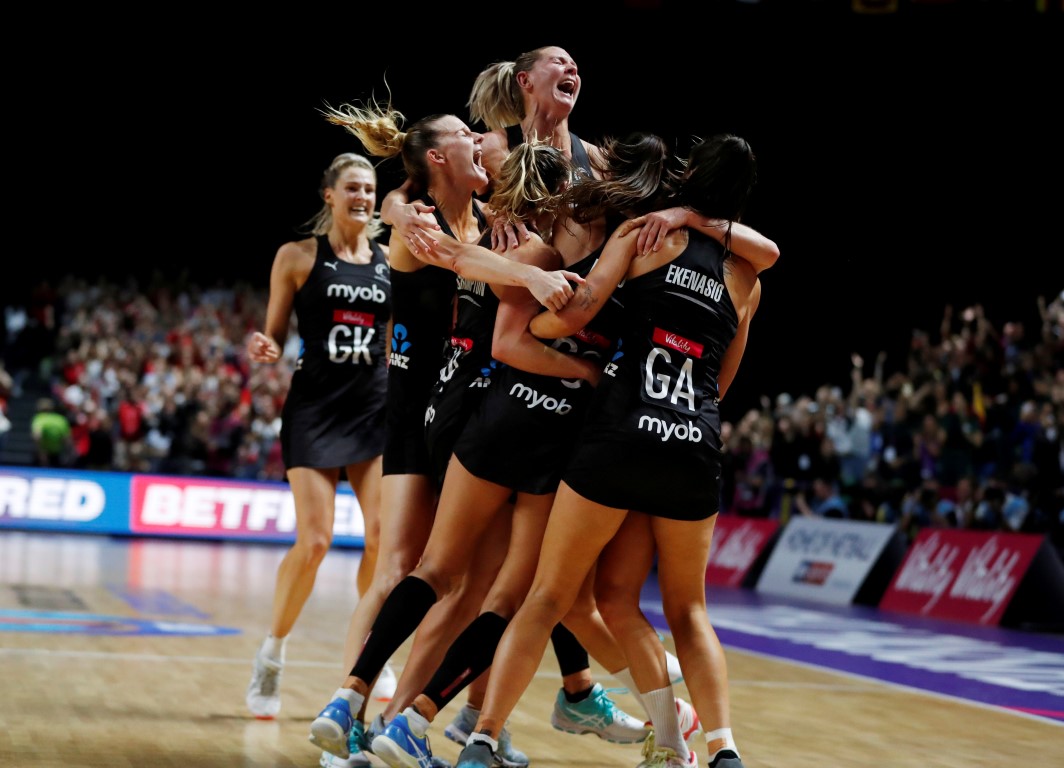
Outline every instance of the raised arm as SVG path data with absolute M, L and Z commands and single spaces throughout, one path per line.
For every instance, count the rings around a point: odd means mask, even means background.
M 639 238 L 639 253 L 659 251 L 669 231 L 684 226 L 695 228 L 724 244 L 729 222 L 725 219 L 711 219 L 683 207 L 674 207 L 633 219 L 621 226 L 635 227 L 643 226 Z M 779 258 L 779 250 L 776 243 L 748 226 L 738 222 L 731 222 L 731 251 L 749 262 L 758 273 L 773 266 Z
M 729 292 L 733 297 L 737 297 L 736 306 L 739 316 L 737 332 L 723 355 L 718 376 L 718 397 L 723 400 L 736 374 L 747 345 L 750 323 L 759 305 L 761 294 L 761 285 L 752 266 L 744 260 L 729 259 L 725 264 L 726 273 L 725 277 Z

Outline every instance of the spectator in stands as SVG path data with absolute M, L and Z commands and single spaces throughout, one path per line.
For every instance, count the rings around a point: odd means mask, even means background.
M 70 464 L 73 448 L 71 424 L 67 416 L 59 411 L 54 401 L 50 398 L 41 398 L 37 404 L 37 412 L 31 421 L 31 433 L 35 444 L 37 465 L 43 467 L 66 467 Z
M 840 495 L 837 482 L 833 476 L 818 475 L 813 478 L 809 493 L 799 492 L 795 498 L 796 509 L 801 515 L 809 517 L 838 518 L 849 518 L 849 508 L 847 503 Z

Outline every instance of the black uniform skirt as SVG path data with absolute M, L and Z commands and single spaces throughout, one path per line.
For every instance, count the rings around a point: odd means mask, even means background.
M 364 378 L 347 378 L 329 387 L 308 386 L 301 371 L 295 371 L 282 411 L 281 442 L 283 460 L 286 467 L 336 468 L 367 460 L 382 454 L 385 442 L 385 415 L 386 379 L 383 370 L 377 375 Z

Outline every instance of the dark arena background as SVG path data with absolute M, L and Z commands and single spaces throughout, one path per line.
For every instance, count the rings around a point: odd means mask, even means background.
M 726 130 L 747 136 L 759 157 L 760 181 L 746 221 L 779 243 L 782 257 L 763 277 L 763 297 L 744 362 L 726 407 L 735 415 L 768 396 L 848 381 L 851 352 L 869 361 L 886 350 L 889 368 L 901 369 L 913 330 L 938 330 L 944 306 L 983 305 L 993 321 L 1038 321 L 1036 296 L 1053 297 L 1064 287 L 1059 235 L 1064 155 L 1060 94 L 1063 16 L 1059 0 L 790 0 L 683 2 L 656 0 L 495 9 L 455 4 L 395 17 L 394 5 L 361 3 L 326 14 L 288 8 L 233 20 L 174 8 L 133 35 L 65 31 L 49 34 L 48 67 L 25 65 L 15 83 L 13 163 L 27 179 L 15 202 L 27 212 L 18 229 L 47 237 L 46 258 L 12 258 L 10 289 L 69 269 L 88 275 L 186 274 L 200 282 L 246 280 L 266 287 L 273 254 L 317 210 L 320 173 L 336 153 L 361 149 L 354 137 L 323 120 L 320 107 L 386 96 L 411 122 L 431 112 L 453 112 L 468 121 L 466 103 L 475 75 L 487 65 L 544 44 L 561 45 L 577 60 L 584 85 L 570 125 L 589 140 L 639 129 L 656 131 L 684 150 L 692 138 Z M 390 160 L 379 167 L 382 194 L 401 181 L 401 164 Z

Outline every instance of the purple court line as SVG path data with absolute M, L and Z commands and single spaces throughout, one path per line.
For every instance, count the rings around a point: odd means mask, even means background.
M 1064 636 L 936 620 L 879 610 L 869 606 L 837 606 L 771 598 L 746 588 L 710 587 L 707 599 L 709 613 L 721 642 L 728 647 L 988 706 L 999 708 L 1064 726 Z M 660 610 L 660 593 L 653 576 L 641 595 L 645 614 L 658 631 L 669 631 Z

